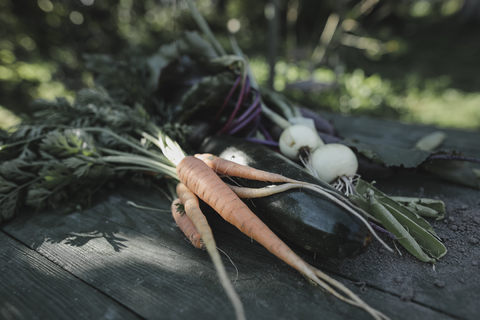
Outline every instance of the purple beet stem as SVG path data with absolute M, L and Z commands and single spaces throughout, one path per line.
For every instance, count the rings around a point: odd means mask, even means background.
M 247 77 L 245 82 L 242 83 L 242 85 L 237 103 L 234 110 L 230 116 L 227 122 L 224 126 L 219 132 L 219 134 L 223 134 L 230 126 L 230 125 L 240 108 L 246 96 L 250 90 L 249 78 Z
M 252 121 L 257 119 L 261 112 L 261 108 L 257 108 L 253 114 L 252 114 L 248 117 L 242 122 L 238 124 L 235 128 L 230 131 L 229 134 L 235 134 L 246 126 Z
M 232 88 L 225 99 L 224 102 L 218 112 L 213 122 L 214 123 L 216 122 L 226 106 L 229 101 L 230 101 L 231 97 L 235 91 L 241 79 L 241 76 L 238 76 Z
M 277 147 L 279 146 L 278 142 L 272 141 L 262 140 L 254 138 L 247 138 L 244 140 L 246 140 L 257 143 L 263 144 L 268 146 Z
M 260 121 L 259 128 L 260 129 L 262 133 L 265 137 L 267 141 L 274 141 L 274 140 L 271 136 L 267 129 L 266 129 L 264 125 L 260 124 L 262 123 Z
M 233 135 L 232 131 L 236 130 L 235 132 L 238 131 L 236 128 L 243 120 L 249 116 L 249 114 L 256 109 L 258 105 L 260 100 L 260 95 L 258 92 L 257 95 L 254 101 L 250 107 L 231 125 L 231 129 L 229 133 Z
M 303 117 L 309 118 L 313 120 L 317 131 L 320 131 L 331 135 L 335 135 L 335 129 L 333 125 L 327 120 L 322 117 L 315 112 L 309 109 L 303 108 L 299 108 L 301 113 Z

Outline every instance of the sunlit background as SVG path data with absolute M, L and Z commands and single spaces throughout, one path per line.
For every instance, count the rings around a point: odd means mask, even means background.
M 272 86 L 302 104 L 316 109 L 356 115 L 367 115 L 409 122 L 474 130 L 480 130 L 480 55 L 480 2 L 475 0 L 366 0 L 360 1 L 278 0 L 272 1 L 236 0 L 197 0 L 197 5 L 223 46 L 231 53 L 227 32 L 235 34 L 239 45 L 248 56 L 254 73 L 260 84 Z M 86 53 L 106 53 L 118 56 L 126 52 L 152 53 L 161 45 L 172 41 L 181 31 L 197 29 L 184 2 L 171 0 L 148 0 L 144 1 L 122 0 L 48 0 L 28 1 L 0 0 L 0 128 L 6 128 L 18 122 L 17 115 L 28 112 L 27 105 L 33 98 L 53 99 L 61 95 L 73 101 L 77 89 L 94 86 L 92 75 L 86 71 L 82 55 Z M 273 62 L 275 75 L 270 79 L 270 66 Z

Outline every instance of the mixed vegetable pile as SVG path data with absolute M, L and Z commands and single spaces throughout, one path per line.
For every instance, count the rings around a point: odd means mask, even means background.
M 250 71 L 248 63 L 232 37 L 233 56 L 225 54 L 190 1 L 194 16 L 209 42 L 194 32 L 186 32 L 173 43 L 161 46 L 156 54 L 148 57 L 128 56 L 117 60 L 105 55 L 86 56 L 87 64 L 95 75 L 97 88 L 80 90 L 73 104 L 62 98 L 52 101 L 39 100 L 32 103 L 32 115 L 24 118 L 22 123 L 8 132 L 0 132 L 0 222 L 9 219 L 26 206 L 39 210 L 61 206 L 73 211 L 88 207 L 95 192 L 108 182 L 117 179 L 128 179 L 165 190 L 173 196 L 172 213 L 177 223 L 196 247 L 208 251 L 217 270 L 221 283 L 235 308 L 238 320 L 245 318 L 242 304 L 228 278 L 216 247 L 212 232 L 202 212 L 203 201 L 229 222 L 322 288 L 339 298 L 368 312 L 376 319 L 386 319 L 385 315 L 371 308 L 343 285 L 305 262 L 281 240 L 279 236 L 315 253 L 336 257 L 354 257 L 367 249 L 373 235 L 393 252 L 375 231 L 395 239 L 418 259 L 433 264 L 448 252 L 425 217 L 443 219 L 445 211 L 441 200 L 389 197 L 363 179 L 392 173 L 399 168 L 421 168 L 450 180 L 478 188 L 478 173 L 468 165 L 468 161 L 479 161 L 451 153 L 434 151 L 445 137 L 438 133 L 428 136 L 409 151 L 385 146 L 374 146 L 339 138 L 333 126 L 312 111 L 299 107 L 281 95 L 259 87 Z

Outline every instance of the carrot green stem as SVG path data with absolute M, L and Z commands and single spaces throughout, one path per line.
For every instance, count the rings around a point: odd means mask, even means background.
M 99 128 L 88 127 L 86 128 L 82 128 L 82 130 L 89 132 L 99 132 L 107 134 L 113 137 L 119 141 L 146 155 L 152 158 L 156 159 L 161 163 L 168 165 L 170 164 L 170 161 L 164 156 L 156 154 L 143 148 L 137 144 L 134 143 L 125 138 L 124 138 L 110 130 Z
M 147 168 L 139 166 L 117 166 L 113 168 L 113 170 L 118 171 L 130 170 L 135 171 L 144 171 L 153 169 L 151 168 Z M 157 172 L 156 170 L 155 172 Z
M 9 148 L 14 146 L 28 143 L 42 138 L 46 137 L 46 135 L 40 135 L 40 136 L 33 138 L 23 140 L 12 143 L 1 145 L 0 146 L 0 151 L 4 149 Z
M 133 165 L 140 165 L 145 166 L 145 170 L 150 170 L 164 174 L 178 180 L 176 173 L 175 168 L 158 162 L 157 161 L 141 156 L 132 155 L 128 156 L 105 156 L 100 159 L 104 161 L 111 163 L 121 163 Z

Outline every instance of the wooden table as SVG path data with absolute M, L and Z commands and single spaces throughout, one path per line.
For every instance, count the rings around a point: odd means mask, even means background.
M 25 212 L 0 227 L 0 319 L 234 319 L 233 310 L 220 285 L 207 253 L 193 248 L 177 228 L 168 212 L 155 212 L 131 207 L 125 202 L 132 201 L 138 204 L 169 210 L 169 201 L 157 191 L 122 185 L 104 191 L 87 211 L 64 214 L 61 209 L 38 213 Z M 480 191 L 454 185 L 420 173 L 399 175 L 376 184 L 386 194 L 440 198 L 446 202 L 447 214 L 444 221 L 432 221 L 433 227 L 444 240 L 449 252 L 433 269 L 431 265 L 418 261 L 400 247 L 397 254 L 388 253 L 375 241 L 366 253 L 354 259 L 341 260 L 323 258 L 295 248 L 304 259 L 342 282 L 373 307 L 382 311 L 393 319 L 478 319 L 480 312 Z M 218 247 L 228 254 L 233 263 L 224 257 L 226 268 L 243 302 L 249 319 L 371 319 L 366 313 L 334 298 L 311 285 L 298 273 L 222 221 L 215 219 L 213 223 Z M 328 114 L 343 136 L 353 137 L 369 143 L 382 143 L 409 148 L 424 134 L 433 131 L 431 127 L 412 126 L 364 118 L 349 118 Z M 445 147 L 463 150 L 467 155 L 480 158 L 480 133 L 445 130 L 449 135 Z

